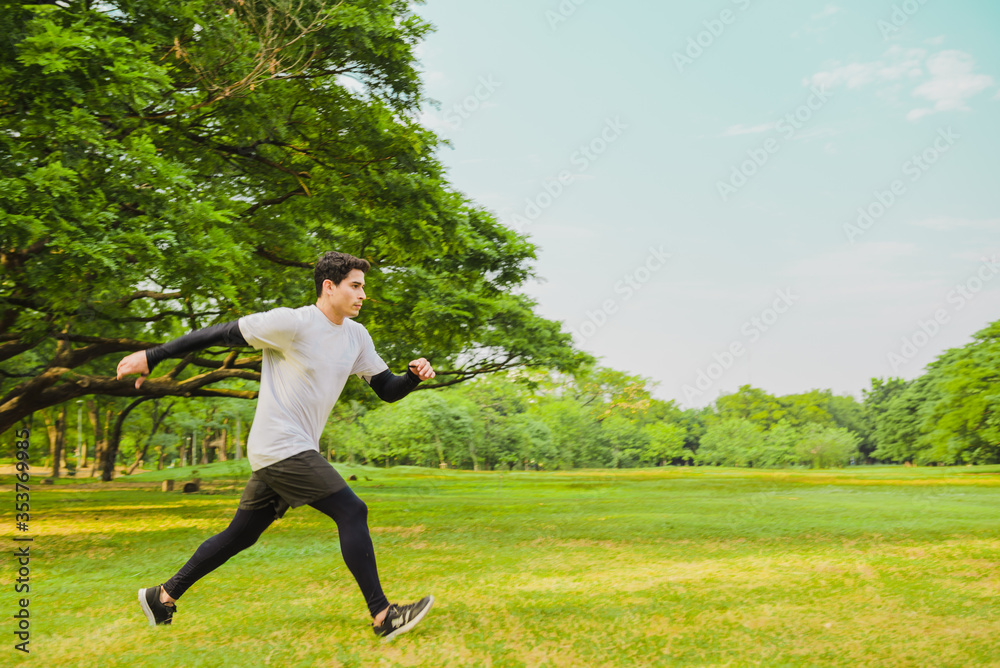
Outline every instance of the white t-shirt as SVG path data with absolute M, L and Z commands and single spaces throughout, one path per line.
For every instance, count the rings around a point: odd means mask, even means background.
M 248 439 L 247 449 L 251 468 L 257 470 L 302 452 L 319 449 L 319 440 L 330 413 L 350 375 L 373 376 L 389 368 L 375 351 L 371 337 L 364 326 L 345 318 L 342 325 L 332 323 L 315 304 L 295 309 L 279 308 L 239 318 L 239 328 L 247 342 L 255 348 L 264 350 L 259 396 L 255 416 Z

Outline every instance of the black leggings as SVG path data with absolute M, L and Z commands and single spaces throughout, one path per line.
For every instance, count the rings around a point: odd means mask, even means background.
M 357 581 L 372 617 L 389 605 L 380 585 L 374 551 L 367 524 L 367 507 L 349 487 L 308 505 L 332 518 L 337 523 L 342 555 L 347 566 Z M 253 545 L 275 519 L 274 509 L 269 507 L 255 510 L 238 509 L 229 526 L 222 532 L 204 541 L 191 558 L 163 587 L 172 598 L 178 599 L 197 581 L 223 564 L 231 557 Z

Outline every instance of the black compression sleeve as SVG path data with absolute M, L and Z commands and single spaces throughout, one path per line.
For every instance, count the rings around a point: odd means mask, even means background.
M 416 388 L 420 381 L 419 377 L 407 367 L 406 374 L 397 376 L 388 369 L 370 378 L 369 383 L 375 392 L 382 400 L 390 403 L 400 400 Z
M 248 345 L 239 328 L 238 321 L 231 321 L 196 330 L 159 346 L 146 350 L 147 365 L 151 373 L 156 364 L 166 358 L 179 356 L 186 353 L 215 345 L 234 346 L 244 346 Z

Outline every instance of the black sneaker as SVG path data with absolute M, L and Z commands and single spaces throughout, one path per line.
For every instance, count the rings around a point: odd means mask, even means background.
M 385 641 L 390 639 L 399 634 L 409 631 L 423 618 L 430 609 L 434 601 L 433 596 L 428 596 L 415 603 L 401 606 L 391 604 L 381 625 L 373 625 L 373 631 Z
M 152 587 L 138 590 L 138 599 L 143 612 L 149 621 L 151 626 L 171 624 L 173 614 L 176 612 L 176 605 L 167 605 L 160 602 L 160 586 Z

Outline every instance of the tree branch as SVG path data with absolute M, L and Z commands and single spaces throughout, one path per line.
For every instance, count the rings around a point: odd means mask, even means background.
M 172 396 L 195 397 L 224 397 L 250 399 L 257 398 L 257 391 L 207 387 L 212 384 L 229 379 L 240 379 L 260 382 L 260 372 L 244 369 L 218 369 L 181 381 L 165 377 L 149 378 L 136 390 L 133 378 L 118 380 L 113 377 L 89 376 L 64 367 L 52 367 L 39 376 L 9 393 L 0 402 L 0 433 L 4 432 L 35 411 L 85 395 L 98 394 L 127 397 L 161 397 Z
M 262 200 L 254 204 L 239 214 L 242 217 L 249 217 L 260 208 L 266 206 L 270 206 L 280 204 L 294 196 L 302 195 L 306 195 L 305 191 L 301 189 L 297 189 L 284 195 L 274 198 Z
M 256 248 L 254 252 L 261 257 L 281 266 L 296 267 L 298 268 L 313 269 L 315 264 L 311 263 L 302 262 L 291 260 L 287 260 L 276 255 L 267 250 L 261 245 Z
M 166 293 L 144 290 L 142 291 L 138 291 L 127 297 L 123 298 L 120 300 L 123 305 L 126 305 L 138 299 L 147 298 L 158 300 L 178 299 L 183 297 L 183 293 L 179 292 Z

